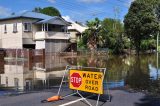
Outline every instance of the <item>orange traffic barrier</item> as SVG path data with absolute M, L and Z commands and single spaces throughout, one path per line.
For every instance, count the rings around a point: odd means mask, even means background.
M 60 96 L 53 96 L 45 100 L 40 101 L 43 103 L 47 102 L 51 102 L 55 101 L 62 100 L 62 97 Z

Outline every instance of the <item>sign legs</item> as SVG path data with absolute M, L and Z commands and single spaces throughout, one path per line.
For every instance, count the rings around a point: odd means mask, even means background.
M 57 94 L 59 97 L 60 93 L 62 87 L 62 83 L 63 84 L 66 73 L 68 71 L 69 67 L 70 66 L 66 66 L 66 68 L 63 75 L 59 89 Z
M 90 106 L 93 106 L 87 99 L 91 97 L 95 94 L 97 94 L 97 98 L 96 105 L 94 106 L 98 106 L 99 104 L 100 97 L 102 93 L 99 92 L 98 94 L 93 92 L 92 91 L 93 95 L 88 95 L 90 96 L 84 97 L 79 91 L 79 89 L 74 89 L 74 91 L 77 91 L 70 94 L 63 96 L 62 99 L 78 94 L 81 98 L 81 99 L 74 100 L 77 102 L 83 100 Z M 63 75 L 59 88 L 57 95 L 61 95 L 60 94 L 62 88 L 63 82 L 67 82 L 63 80 L 65 80 L 66 73 L 69 72 L 70 72 L 71 75 L 70 69 L 71 70 L 78 70 L 74 73 L 78 73 L 78 71 L 82 73 L 83 72 L 83 76 L 88 75 L 89 75 L 89 73 L 92 73 L 88 71 L 88 72 L 88 74 L 85 73 L 87 73 L 87 70 L 86 72 L 82 71 L 79 71 L 82 70 L 82 66 L 81 69 L 79 70 L 79 67 L 72 67 L 72 68 L 68 66 L 66 66 L 66 68 L 63 74 Z M 98 78 L 102 78 L 101 82 L 100 89 L 104 90 L 103 89 L 103 82 L 105 77 L 106 69 L 107 68 L 95 68 L 101 71 L 98 71 L 104 74 L 101 76 L 103 77 L 99 76 L 95 77 L 96 79 Z M 76 83 L 75 86 L 76 87 L 79 85 L 76 85 L 77 83 L 83 81 L 77 80 L 75 79 L 77 75 L 72 74 L 73 76 L 72 81 L 68 83 L 70 84 L 71 82 L 74 83 L 72 82 Z M 110 100 L 109 88 L 107 84 L 107 91 L 108 95 L 109 99 L 108 97 L 109 101 L 110 101 Z M 89 69 L 92 67 L 86 67 L 84 68 L 89 68 Z M 98 75 L 96 72 L 95 76 Z M 92 75 L 93 77 L 94 73 L 94 71 Z M 73 101 L 72 101 L 72 102 L 76 103 Z M 80 76 L 82 76 L 81 74 Z M 70 81 L 70 78 L 69 79 Z

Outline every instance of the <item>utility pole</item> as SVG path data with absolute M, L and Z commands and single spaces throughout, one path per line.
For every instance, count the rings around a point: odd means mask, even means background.
M 116 37 L 117 35 L 117 31 L 116 20 L 119 18 L 117 17 L 119 13 L 119 8 L 118 7 L 114 7 L 114 16 L 113 29 L 114 32 L 112 33 L 115 34 Z
M 158 72 L 159 66 L 158 67 L 159 64 L 159 60 L 158 62 L 159 56 L 158 57 L 159 53 L 158 52 L 159 52 L 158 47 L 159 49 L 159 32 L 158 30 L 157 38 L 157 80 L 159 76 L 159 70 Z
M 158 48 L 159 46 L 159 33 L 158 31 L 157 38 L 157 52 L 159 52 Z
M 118 19 L 119 13 L 120 11 L 118 7 L 114 7 L 114 21 L 113 26 L 113 30 L 116 30 L 116 20 Z
M 158 72 L 159 66 L 159 60 L 158 62 L 159 56 L 158 55 L 159 55 L 158 51 L 159 52 L 158 48 L 159 46 L 159 32 L 158 30 L 157 38 L 157 80 L 159 76 L 159 70 Z
M 159 76 L 159 70 L 158 72 L 159 69 L 159 65 L 158 67 L 159 63 L 159 59 L 158 61 L 159 57 L 158 50 L 157 52 L 157 57 L 156 61 L 157 65 L 157 80 Z

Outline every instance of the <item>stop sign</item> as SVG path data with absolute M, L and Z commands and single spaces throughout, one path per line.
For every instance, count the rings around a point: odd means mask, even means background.
M 82 83 L 82 79 L 80 75 L 78 74 L 80 73 L 73 73 L 70 77 L 70 81 L 73 86 L 74 87 L 78 88 Z

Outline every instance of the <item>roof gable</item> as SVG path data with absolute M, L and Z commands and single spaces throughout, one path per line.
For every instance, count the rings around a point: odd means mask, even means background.
M 64 25 L 71 25 L 69 23 L 62 18 L 57 16 L 53 17 L 48 19 L 42 20 L 36 23 L 47 23 L 51 24 Z

